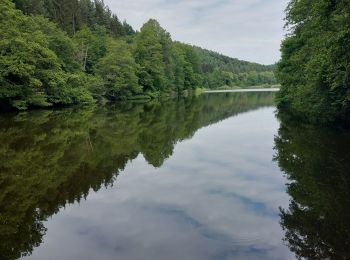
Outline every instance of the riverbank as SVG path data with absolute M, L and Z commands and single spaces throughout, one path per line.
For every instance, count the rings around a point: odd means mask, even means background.
M 223 90 L 208 90 L 201 92 L 204 93 L 234 93 L 251 92 L 277 92 L 281 89 L 277 88 L 259 88 L 251 89 L 247 88 L 249 89 L 241 89 Z

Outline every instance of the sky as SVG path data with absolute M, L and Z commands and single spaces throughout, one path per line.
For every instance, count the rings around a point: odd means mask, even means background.
M 288 0 L 169 0 L 105 0 L 105 4 L 109 6 L 112 11 L 117 14 L 121 20 L 125 20 L 137 30 L 141 28 L 142 24 L 151 18 L 157 19 L 164 28 L 172 35 L 172 39 L 209 49 L 235 58 L 265 64 L 271 64 L 277 62 L 280 58 L 280 44 L 286 32 L 283 30 L 284 20 L 284 9 L 286 8 Z

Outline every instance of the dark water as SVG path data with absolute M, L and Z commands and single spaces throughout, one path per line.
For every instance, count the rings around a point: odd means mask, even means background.
M 274 114 L 273 93 L 222 93 L 156 103 L 124 105 L 83 109 L 74 108 L 57 111 L 36 111 L 14 115 L 7 114 L 0 117 L 0 259 L 115 259 L 195 259 L 293 259 L 297 256 L 315 259 L 326 258 L 345 259 L 349 256 L 350 212 L 350 181 L 349 134 L 292 125 L 277 121 Z

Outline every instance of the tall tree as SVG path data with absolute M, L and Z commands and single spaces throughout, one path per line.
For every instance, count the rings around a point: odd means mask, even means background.
M 142 88 L 138 84 L 137 69 L 137 65 L 133 57 L 129 46 L 125 42 L 121 41 L 110 41 L 108 54 L 100 60 L 96 66 L 95 71 L 96 74 L 99 75 L 104 83 L 105 92 L 104 96 L 111 100 L 115 100 L 129 98 L 142 92 Z
M 159 23 L 155 20 L 149 20 L 141 29 L 140 33 L 137 35 L 135 49 L 135 58 L 136 62 L 140 65 L 139 75 L 140 81 L 140 85 L 144 87 L 144 91 L 160 91 L 164 89 L 165 80 L 165 67 L 164 62 L 163 49 L 158 32 L 160 27 Z
M 93 73 L 93 66 L 97 63 L 99 59 L 105 56 L 107 49 L 107 40 L 106 29 L 100 26 L 96 26 L 94 31 L 91 31 L 87 26 L 83 26 L 82 29 L 77 32 L 73 39 L 74 42 L 78 51 L 77 56 L 81 66 L 82 71 L 89 73 Z

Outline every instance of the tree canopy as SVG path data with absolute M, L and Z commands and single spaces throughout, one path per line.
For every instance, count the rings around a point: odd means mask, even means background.
M 350 124 L 350 36 L 349 32 L 350 24 L 350 2 L 346 0 L 333 1 L 325 0 L 316 1 L 300 0 L 291 0 L 286 10 L 286 26 L 290 31 L 282 45 L 282 58 L 278 65 L 278 77 L 282 85 L 278 98 L 278 106 L 281 111 L 286 111 L 293 117 L 305 121 L 318 124 Z

